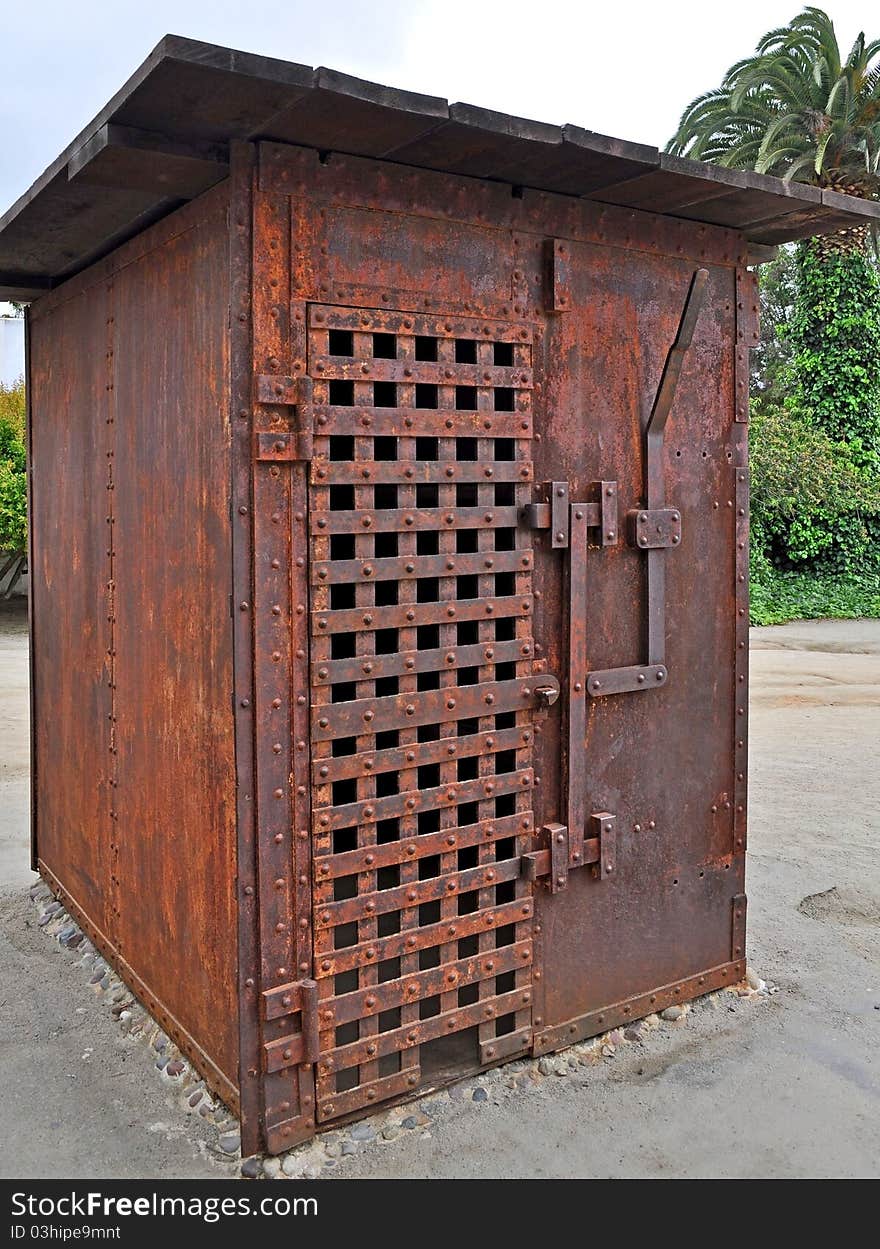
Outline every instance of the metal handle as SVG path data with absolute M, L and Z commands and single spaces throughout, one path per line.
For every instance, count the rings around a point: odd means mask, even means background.
M 665 663 L 666 622 L 665 617 L 665 553 L 681 544 L 682 520 L 680 510 L 666 505 L 663 449 L 666 425 L 680 377 L 685 355 L 691 344 L 694 330 L 704 299 L 709 275 L 706 269 L 698 269 L 692 276 L 675 340 L 667 356 L 645 433 L 645 484 L 646 506 L 627 512 L 627 537 L 630 545 L 646 553 L 647 565 L 647 664 L 587 672 L 586 691 L 593 697 L 655 689 L 665 684 L 669 673 Z

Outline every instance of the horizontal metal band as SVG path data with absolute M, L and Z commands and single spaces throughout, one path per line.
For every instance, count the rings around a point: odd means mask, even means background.
M 352 510 L 324 511 L 312 508 L 311 523 L 313 536 L 319 536 L 343 533 L 436 531 L 472 528 L 484 529 L 513 528 L 520 522 L 517 507 L 494 507 L 490 506 L 422 509 Z
M 653 1012 L 659 1012 L 669 1006 L 712 991 L 725 985 L 734 984 L 745 975 L 745 959 L 717 966 L 695 975 L 609 1005 L 573 1020 L 547 1028 L 535 1036 L 531 1052 L 537 1056 L 567 1046 L 630 1021 L 640 1019 Z
M 509 946 L 499 947 L 487 953 L 461 959 L 321 1002 L 319 1008 L 319 1027 L 320 1031 L 355 1020 L 360 1020 L 407 1003 L 413 1003 L 530 965 L 532 957 L 532 940 L 528 939 Z
M 463 646 L 444 647 L 430 650 L 406 651 L 339 660 L 317 661 L 312 664 L 312 684 L 316 687 L 354 681 L 375 680 L 385 677 L 444 671 L 453 672 L 461 668 L 476 667 L 509 662 L 529 663 L 533 649 L 529 642 L 514 639 L 509 641 L 471 644 Z
M 437 855 L 453 853 L 470 846 L 491 844 L 495 841 L 510 837 L 523 836 L 532 830 L 532 813 L 520 813 L 456 827 L 428 834 L 406 836 L 397 841 L 382 843 L 336 854 L 328 854 L 316 857 L 314 869 L 317 883 L 359 873 L 376 871 L 382 868 Z
M 414 336 L 509 342 L 526 345 L 531 343 L 534 331 L 532 326 L 486 318 L 472 318 L 457 316 L 441 316 L 382 309 L 371 309 L 367 312 L 362 308 L 315 304 L 309 306 L 308 326 L 313 330 L 341 329 L 370 333 L 389 333 Z
M 451 897 L 516 879 L 521 875 L 520 859 L 517 857 L 506 861 L 481 866 L 348 899 L 327 903 L 315 909 L 315 929 L 324 929 L 389 912 L 403 910 L 445 897 Z
M 593 697 L 603 697 L 609 695 L 653 689 L 665 684 L 668 674 L 665 665 L 637 665 L 633 666 L 587 672 L 587 691 Z
M 338 780 L 402 770 L 485 753 L 526 748 L 532 740 L 532 729 L 526 726 L 456 737 L 444 737 L 437 740 L 377 751 L 369 751 L 315 761 L 312 768 L 313 781 L 315 785 L 329 784 Z
M 315 561 L 311 570 L 311 583 L 319 585 L 364 583 L 388 580 L 410 581 L 428 577 L 493 574 L 507 572 L 530 573 L 534 562 L 534 553 L 530 548 L 506 551 L 480 552 L 456 554 L 418 555 L 347 560 Z
M 466 803 L 483 801 L 510 793 L 529 791 L 534 783 L 532 769 L 523 770 L 460 781 L 423 789 L 418 788 L 348 804 L 314 809 L 313 820 L 315 830 L 320 833 L 335 829 L 416 815 L 421 811 L 440 809 Z
M 492 598 L 460 599 L 448 602 L 432 602 L 360 608 L 335 609 L 313 612 L 311 616 L 312 632 L 316 635 L 411 627 L 452 622 L 529 616 L 533 603 L 530 595 L 512 595 Z
M 356 700 L 312 708 L 312 741 L 326 741 L 337 737 L 354 736 L 416 726 L 422 724 L 496 715 L 502 712 L 533 707 L 537 704 L 536 688 L 552 686 L 558 689 L 558 683 L 554 677 L 543 674 L 539 677 L 509 681 L 481 683 L 469 686 Z
M 533 435 L 531 412 L 479 412 L 445 408 L 425 409 L 407 407 L 377 408 L 365 406 L 315 404 L 315 437 L 335 436 L 448 438 L 481 437 L 512 439 L 530 439 Z
M 338 461 L 312 460 L 311 483 L 317 486 L 344 484 L 367 486 L 374 484 L 397 484 L 402 486 L 425 484 L 448 485 L 476 483 L 484 485 L 531 481 L 533 474 L 532 463 L 520 461 L 493 461 L 492 465 L 466 461 L 448 463 L 434 460 L 415 462 L 397 460 L 389 461 L 372 461 L 360 460 Z
M 360 1065 L 388 1054 L 412 1048 L 442 1036 L 460 1031 L 491 1019 L 495 1019 L 529 1008 L 533 1002 L 531 988 L 521 988 L 437 1015 L 428 1019 L 417 1021 L 331 1051 L 319 1061 L 319 1070 L 332 1062 L 331 1071 L 337 1071 Z M 327 1098 L 335 1103 L 336 1098 Z
M 507 1033 L 501 1036 L 488 1039 L 479 1043 L 480 1061 L 482 1065 L 489 1063 L 511 1058 L 526 1053 L 530 1050 L 532 1041 L 532 1030 L 530 1026 L 515 1032 Z
M 334 1092 L 318 1103 L 317 1118 L 319 1122 L 325 1122 L 330 1119 L 350 1114 L 364 1106 L 386 1101 L 413 1089 L 420 1083 L 420 1068 L 416 1066 L 408 1066 L 403 1070 L 388 1076 L 382 1077 L 339 1093 Z
M 488 909 L 478 911 L 451 919 L 363 942 L 357 945 L 333 950 L 317 957 L 315 975 L 318 980 L 364 966 L 376 965 L 382 961 L 455 941 L 473 934 L 493 930 L 530 919 L 533 914 L 533 904 L 530 898 L 525 897 Z
M 317 382 L 328 380 L 347 380 L 357 382 L 394 382 L 400 384 L 420 384 L 504 388 L 530 388 L 532 384 L 532 369 L 515 366 L 502 366 L 444 361 L 426 361 L 411 359 L 355 358 L 326 355 L 317 355 L 311 359 L 309 369 L 312 378 Z

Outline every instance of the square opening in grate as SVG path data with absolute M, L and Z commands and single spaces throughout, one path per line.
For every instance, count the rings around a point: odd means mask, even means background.
M 431 809 L 433 810 L 419 812 L 417 816 L 417 827 L 419 836 L 434 833 L 440 831 L 440 813 L 439 809 Z
M 400 883 L 400 866 L 397 864 L 380 868 L 376 874 L 376 887 L 378 891 L 385 891 L 397 887 Z
M 494 390 L 494 409 L 499 412 L 513 412 L 515 409 L 515 391 L 509 387 L 496 387 Z
M 441 965 L 441 950 L 437 945 L 420 950 L 418 956 L 418 962 L 419 970 L 427 970 Z
M 416 461 L 437 461 L 439 458 L 439 439 L 432 437 L 416 437 Z
M 379 984 L 398 978 L 401 973 L 401 962 L 399 957 L 380 961 L 377 970 Z
M 329 459 L 333 461 L 352 461 L 354 458 L 354 436 L 345 436 L 335 435 L 329 437 Z
M 395 510 L 398 506 L 398 488 L 396 484 L 377 484 L 374 488 L 374 507 L 378 510 Z
M 374 460 L 383 462 L 396 461 L 398 457 L 398 441 L 396 437 L 392 436 L 376 436 L 373 441 L 373 456 Z
M 397 910 L 378 915 L 377 924 L 377 936 L 382 937 L 398 934 L 401 930 L 401 913 Z
M 376 631 L 375 636 L 375 650 L 376 654 L 393 654 L 397 652 L 399 648 L 398 641 L 398 633 L 397 629 L 381 629 Z
M 331 511 L 350 511 L 354 509 L 354 487 L 348 484 L 330 485 L 329 492 L 329 503 Z
M 373 402 L 375 407 L 392 408 L 397 407 L 397 388 L 396 383 L 385 381 L 376 381 L 373 385 Z
M 456 440 L 456 460 L 460 462 L 476 462 L 478 458 L 478 446 L 477 439 L 469 437 L 461 437 Z
M 475 411 L 477 407 L 477 387 L 469 385 L 457 385 L 455 388 L 455 408 L 461 411 Z
M 516 575 L 512 572 L 496 572 L 496 598 L 502 598 L 512 595 L 516 595 L 517 589 Z
M 332 329 L 328 333 L 328 351 L 330 355 L 338 357 L 354 357 L 353 335 L 351 331 Z
M 416 486 L 416 506 L 420 508 L 437 508 L 439 500 L 439 485 L 434 483 L 421 483 Z
M 438 343 L 436 338 L 425 336 L 415 336 L 415 359 L 418 361 L 437 361 L 438 357 Z
M 333 534 L 330 540 L 330 556 L 332 560 L 349 560 L 354 558 L 355 554 L 355 549 L 354 536 L 346 534 Z
M 397 340 L 394 334 L 381 332 L 373 334 L 373 358 L 392 359 L 397 359 Z
M 358 944 L 358 926 L 356 922 L 339 925 L 333 929 L 334 949 L 342 949 L 354 946 Z
M 385 533 L 377 533 L 374 537 L 374 550 L 376 558 L 387 558 L 397 556 L 398 550 L 398 534 L 394 532 L 389 532 Z
M 378 1066 L 379 1077 L 383 1078 L 397 1074 L 402 1070 L 402 1056 L 400 1052 L 396 1051 L 380 1056 Z
M 425 927 L 439 922 L 441 918 L 441 905 L 439 899 L 419 905 L 418 910 L 418 922 L 420 927 Z
M 514 349 L 512 343 L 495 342 L 493 345 L 493 362 L 496 367 L 512 367 L 514 363 Z
M 377 844 L 387 844 L 395 842 L 399 840 L 400 834 L 399 819 L 395 817 L 378 821 L 376 837 Z
M 333 832 L 333 838 L 332 843 L 333 853 L 337 854 L 349 852 L 357 848 L 357 827 L 347 827 L 349 828 L 338 829 Z
M 354 382 L 349 380 L 335 379 L 329 382 L 329 401 L 331 405 L 338 406 L 354 406 Z
M 417 383 L 415 389 L 415 401 L 414 406 L 418 409 L 437 409 L 439 405 L 438 402 L 438 385 L 429 383 Z

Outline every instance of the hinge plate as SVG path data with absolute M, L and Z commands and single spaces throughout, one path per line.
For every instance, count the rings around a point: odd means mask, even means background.
M 264 1069 L 268 1072 L 278 1071 L 301 1063 L 318 1061 L 319 1047 L 317 1008 L 317 983 L 311 979 L 304 979 L 279 986 L 262 994 L 263 1016 L 266 1022 L 283 1019 L 290 1015 L 300 1014 L 300 1028 L 264 1043 L 263 1048 Z
M 287 428 L 258 432 L 255 436 L 254 458 L 259 461 L 311 461 L 313 453 L 313 416 L 311 379 L 276 375 L 257 375 L 255 379 L 255 402 L 260 405 L 295 409 L 295 413 Z

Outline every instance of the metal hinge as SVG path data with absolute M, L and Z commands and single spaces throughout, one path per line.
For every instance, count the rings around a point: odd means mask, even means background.
M 262 992 L 263 1019 L 268 1022 L 299 1014 L 300 1018 L 299 1030 L 290 1032 L 263 1044 L 264 1069 L 268 1072 L 275 1072 L 301 1063 L 317 1061 L 319 1050 L 317 984 L 313 979 L 304 979 Z
M 313 425 L 312 382 L 311 378 L 297 378 L 279 375 L 257 375 L 255 379 L 255 398 L 258 405 L 295 409 L 286 428 L 259 432 L 255 436 L 255 459 L 265 461 L 310 461 L 313 454 Z
M 555 823 L 545 824 L 541 831 L 546 844 L 544 848 L 525 854 L 522 858 L 522 873 L 527 879 L 535 881 L 547 876 L 550 893 L 557 893 L 566 887 L 570 869 L 590 865 L 594 879 L 605 880 L 614 873 L 616 866 L 616 816 L 608 812 L 600 812 L 590 815 L 590 836 L 571 836 L 566 825 Z

